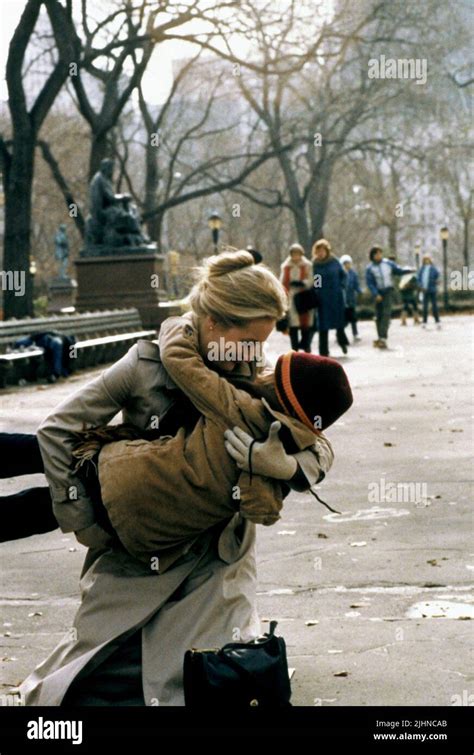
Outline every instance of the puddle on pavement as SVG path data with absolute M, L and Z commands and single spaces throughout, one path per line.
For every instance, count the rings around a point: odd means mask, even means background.
M 465 603 L 454 602 L 438 600 L 422 602 L 417 603 L 410 607 L 406 613 L 407 618 L 442 618 L 453 619 L 474 618 L 474 605 Z
M 376 506 L 369 509 L 360 509 L 356 512 L 342 512 L 342 514 L 328 514 L 323 517 L 326 521 L 335 522 L 344 522 L 364 520 L 373 520 L 404 516 L 410 513 L 408 509 L 383 508 Z

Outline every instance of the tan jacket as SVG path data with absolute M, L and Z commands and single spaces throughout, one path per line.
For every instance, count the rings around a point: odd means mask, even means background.
M 162 362 L 158 342 L 141 340 L 130 348 L 126 355 L 105 370 L 101 374 L 57 406 L 38 428 L 37 434 L 46 476 L 52 493 L 54 514 L 63 532 L 76 531 L 94 524 L 97 520 L 95 508 L 81 480 L 72 470 L 73 464 L 72 449 L 77 440 L 76 433 L 86 427 L 98 427 L 109 422 L 122 411 L 122 421 L 132 424 L 141 429 L 151 429 L 157 417 L 161 421 L 181 397 L 178 387 L 168 374 Z M 304 450 L 294 455 L 311 485 L 317 481 L 321 471 L 327 472 L 333 461 L 332 447 L 328 444 L 325 448 Z M 251 380 L 263 365 L 239 363 L 232 374 L 237 377 L 246 376 Z M 189 312 L 182 316 L 183 322 L 193 322 L 193 314 Z M 228 542 L 230 548 L 233 537 L 229 533 L 220 540 Z
M 188 540 L 219 522 L 223 523 L 239 511 L 243 517 L 255 523 L 271 525 L 279 519 L 283 499 L 281 486 L 277 480 L 256 476 L 251 480 L 246 472 L 240 472 L 224 447 L 224 430 L 235 425 L 248 432 L 258 440 L 266 437 L 271 422 L 277 419 L 289 428 L 298 451 L 318 445 L 326 446 L 327 441 L 295 419 L 272 409 L 266 401 L 254 398 L 208 368 L 200 354 L 196 321 L 176 317 L 167 319 L 160 330 L 160 351 L 163 364 L 173 380 L 190 399 L 202 416 L 191 432 L 181 428 L 176 436 L 153 440 L 125 440 L 108 444 L 101 450 L 98 467 L 102 498 L 116 532 L 129 553 L 147 563 L 158 555 L 160 571 L 164 571 L 182 552 Z

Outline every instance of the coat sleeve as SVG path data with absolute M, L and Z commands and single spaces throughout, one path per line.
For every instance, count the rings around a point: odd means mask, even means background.
M 181 317 L 170 317 L 161 324 L 159 340 L 161 360 L 167 372 L 175 383 L 188 397 L 199 412 L 209 419 L 225 427 L 236 425 L 245 430 L 259 433 L 266 432 L 268 428 L 268 420 L 264 406 L 259 399 L 255 399 L 243 390 L 239 390 L 228 381 L 206 366 L 198 348 L 198 335 L 193 325 L 184 323 Z
M 131 392 L 137 361 L 137 351 L 134 345 L 124 357 L 72 396 L 61 403 L 41 424 L 37 433 L 46 476 L 51 490 L 54 514 L 63 532 L 75 531 L 88 527 L 96 521 L 94 506 L 81 481 L 71 470 L 72 450 L 75 440 L 75 433 L 86 427 L 96 427 L 110 421 L 126 404 Z
M 359 277 L 357 273 L 357 272 L 354 271 L 354 291 L 359 294 L 363 293 L 361 291 Z
M 331 444 L 327 438 L 321 432 L 317 437 L 312 447 L 294 454 L 299 466 L 307 479 L 308 483 L 305 489 L 308 489 L 318 482 L 322 480 L 330 469 L 334 460 L 334 452 Z M 286 483 L 292 487 L 291 480 Z M 299 485 L 294 489 L 302 490 Z
M 282 488 L 278 480 L 256 475 L 250 478 L 248 472 L 241 472 L 238 481 L 238 485 L 240 492 L 240 512 L 243 518 L 247 519 L 256 524 L 261 524 L 266 526 L 270 526 L 280 519 L 280 514 L 283 504 L 283 497 Z
M 391 263 L 392 271 L 395 275 L 400 276 L 405 274 L 409 272 L 412 272 L 413 268 L 409 267 L 410 266 L 402 267 L 401 267 L 394 262 L 390 261 Z
M 369 265 L 366 269 L 366 280 L 367 286 L 370 291 L 375 298 L 378 294 L 378 291 L 373 274 L 370 268 L 370 266 Z

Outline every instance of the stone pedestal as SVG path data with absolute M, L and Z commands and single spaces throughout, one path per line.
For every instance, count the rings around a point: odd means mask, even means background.
M 129 307 L 138 307 L 144 328 L 158 328 L 163 317 L 158 308 L 158 303 L 168 298 L 163 287 L 165 255 L 154 252 L 143 252 L 135 251 L 131 254 L 125 254 L 122 249 L 118 254 L 111 253 L 99 256 L 82 256 L 75 262 L 78 282 L 78 294 L 76 306 L 78 311 L 93 311 Z
M 74 280 L 69 278 L 62 278 L 58 277 L 51 280 L 48 285 L 48 303 L 47 312 L 53 314 L 59 313 L 66 309 L 74 308 L 77 292 L 78 283 Z

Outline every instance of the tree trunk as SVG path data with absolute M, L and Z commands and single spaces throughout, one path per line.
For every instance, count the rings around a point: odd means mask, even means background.
M 145 182 L 144 214 L 153 211 L 157 206 L 157 193 L 159 182 L 159 175 L 157 149 L 156 147 L 147 142 L 145 158 L 145 167 L 146 171 Z M 160 240 L 163 214 L 156 214 L 147 218 L 146 223 L 147 232 L 151 240 L 158 243 Z
M 388 224 L 388 244 L 390 253 L 395 256 L 397 255 L 397 223 L 395 219 Z
M 4 291 L 4 318 L 19 318 L 33 315 L 33 281 L 30 272 L 30 230 L 32 207 L 32 192 L 34 165 L 35 140 L 33 134 L 22 131 L 17 133 L 12 146 L 12 157 L 8 173 L 8 180 L 5 195 L 4 270 L 14 282 L 15 291 L 10 283 Z
M 329 184 L 323 186 L 315 194 L 314 200 L 310 204 L 312 239 L 313 244 L 317 240 L 324 237 L 324 225 L 328 204 Z
M 111 156 L 112 152 L 109 153 L 109 147 L 108 132 L 102 131 L 93 134 L 91 149 L 89 160 L 89 182 L 100 167 L 101 160 Z
M 296 205 L 298 206 L 292 206 L 291 209 L 293 214 L 298 242 L 304 248 L 306 253 L 309 254 L 311 249 L 311 238 L 304 206 Z
M 324 237 L 324 225 L 327 212 L 330 192 L 330 188 L 332 173 L 332 165 L 328 159 L 324 160 L 320 160 L 318 164 L 318 170 L 314 178 L 314 182 L 309 193 L 308 197 L 312 237 L 312 243 L 319 239 Z
M 469 226 L 470 218 L 463 218 L 463 256 L 464 264 L 468 270 L 469 268 Z

